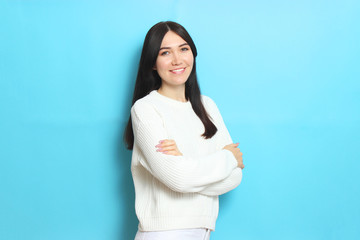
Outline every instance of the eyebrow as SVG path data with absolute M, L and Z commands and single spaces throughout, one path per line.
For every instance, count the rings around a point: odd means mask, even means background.
M 184 43 L 178 46 L 179 47 L 183 47 L 181 46 L 190 45 L 188 43 Z M 169 47 L 163 47 L 158 50 L 167 49 L 172 49 Z

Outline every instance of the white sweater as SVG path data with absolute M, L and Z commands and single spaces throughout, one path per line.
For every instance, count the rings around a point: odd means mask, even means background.
M 156 231 L 193 228 L 207 228 L 214 230 L 218 212 L 218 196 L 232 190 L 240 184 L 243 172 L 237 166 L 237 161 L 231 152 L 222 148 L 226 145 L 233 142 L 225 126 L 222 118 L 214 102 L 208 97 L 202 95 L 202 101 L 207 111 L 219 131 L 210 139 L 205 139 L 201 136 L 205 130 L 203 124 L 193 110 L 190 102 L 180 102 L 164 96 L 155 90 L 136 102 L 131 109 L 131 115 L 134 134 L 134 144 L 131 167 L 135 189 L 136 198 L 135 205 L 136 213 L 139 220 L 139 231 Z M 174 139 L 183 156 L 177 156 L 167 155 L 156 151 L 156 145 L 163 139 Z

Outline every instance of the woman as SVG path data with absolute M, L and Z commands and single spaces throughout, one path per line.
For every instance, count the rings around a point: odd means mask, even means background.
M 197 54 L 196 48 L 188 32 L 179 24 L 170 21 L 157 23 L 147 33 L 144 43 L 134 93 L 131 114 L 125 133 L 125 138 L 129 149 L 133 149 L 132 162 L 131 168 L 135 187 L 136 201 L 135 206 L 137 216 L 139 220 L 139 229 L 135 239 L 178 240 L 201 240 L 210 238 L 210 231 L 215 230 L 215 223 L 218 213 L 218 196 L 232 190 L 240 184 L 243 166 L 242 155 L 237 144 L 233 144 L 219 112 L 215 104 L 210 98 L 200 95 L 200 90 L 197 82 L 195 58 Z

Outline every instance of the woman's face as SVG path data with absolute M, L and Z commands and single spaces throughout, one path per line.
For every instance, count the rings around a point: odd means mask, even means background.
M 154 68 L 158 73 L 162 80 L 162 85 L 176 86 L 185 84 L 191 72 L 193 67 L 194 59 L 193 54 L 190 47 L 185 40 L 171 30 L 165 34 L 161 44 L 159 53 Z

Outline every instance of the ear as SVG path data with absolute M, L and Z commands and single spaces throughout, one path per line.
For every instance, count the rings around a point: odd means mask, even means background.
M 156 66 L 155 66 L 151 69 L 156 70 L 157 70 Z

